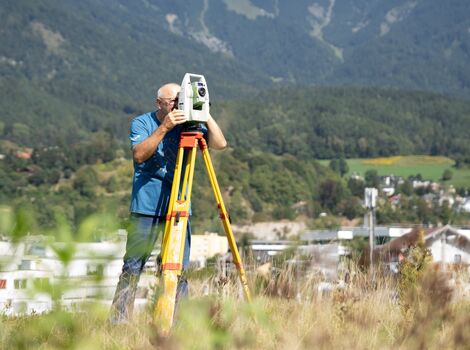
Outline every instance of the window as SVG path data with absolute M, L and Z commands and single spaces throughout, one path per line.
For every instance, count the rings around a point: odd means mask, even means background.
M 104 273 L 104 265 L 102 264 L 90 264 L 88 265 L 87 266 L 87 275 L 90 276 L 95 276 L 102 277 Z
M 27 280 L 25 279 L 15 279 L 14 282 L 14 288 L 17 289 L 24 289 L 26 288 Z
M 40 256 L 44 257 L 46 252 L 46 247 L 44 246 L 38 245 L 34 245 L 31 249 L 31 254 L 34 255 Z
M 454 263 L 458 263 L 457 264 L 461 263 L 461 255 L 459 254 L 455 254 L 454 257 Z
M 34 283 L 34 287 L 42 290 L 47 288 L 50 287 L 49 279 L 47 278 L 35 278 Z
M 0 279 L 0 289 L 6 289 L 6 282 L 8 282 L 4 279 Z

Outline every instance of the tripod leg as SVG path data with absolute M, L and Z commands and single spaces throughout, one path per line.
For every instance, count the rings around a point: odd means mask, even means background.
M 171 229 L 170 221 L 169 219 L 173 211 L 173 207 L 178 195 L 179 190 L 180 186 L 181 176 L 183 165 L 184 152 L 184 148 L 180 147 L 178 150 L 175 167 L 173 178 L 172 187 L 170 195 L 170 199 L 168 205 L 167 215 L 165 228 L 163 237 L 162 238 L 162 246 L 161 251 L 162 259 L 167 249 L 166 248 L 168 244 L 169 232 Z
M 202 152 L 207 171 L 211 185 L 219 210 L 219 214 L 223 224 L 224 230 L 226 234 L 231 252 L 232 252 L 233 262 L 238 270 L 240 279 L 246 300 L 250 302 L 251 301 L 251 297 L 245 272 L 238 250 L 230 223 L 230 219 L 225 207 L 216 176 L 208 149 L 204 139 L 200 139 L 200 148 Z
M 179 167 L 179 171 L 175 171 L 172 188 L 171 197 L 172 201 L 169 205 L 164 239 L 162 249 L 162 270 L 163 292 L 158 299 L 155 310 L 154 317 L 162 331 L 165 335 L 169 332 L 173 324 L 178 286 L 178 281 L 182 271 L 184 251 L 189 214 L 190 201 L 196 156 L 196 150 L 194 146 L 189 152 L 187 160 L 183 182 L 180 182 L 182 166 Z M 182 164 L 182 154 L 184 150 L 181 146 L 178 152 L 179 164 Z

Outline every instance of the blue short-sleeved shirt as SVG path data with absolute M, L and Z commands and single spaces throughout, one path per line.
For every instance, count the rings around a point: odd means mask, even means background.
M 131 197 L 130 212 L 156 216 L 166 216 L 171 189 L 182 126 L 178 125 L 165 135 L 152 156 L 144 162 L 139 164 L 134 161 L 134 169 L 133 184 Z M 156 115 L 156 112 L 148 112 L 133 119 L 131 123 L 130 134 L 129 136 L 132 147 L 140 143 L 150 136 L 161 124 Z M 203 131 L 206 138 L 207 130 L 204 126 Z

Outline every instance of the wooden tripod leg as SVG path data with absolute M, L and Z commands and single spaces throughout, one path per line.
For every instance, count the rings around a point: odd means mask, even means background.
M 202 152 L 207 171 L 211 185 L 219 210 L 219 215 L 222 221 L 225 233 L 226 234 L 230 249 L 232 253 L 233 261 L 239 273 L 240 282 L 241 282 L 245 297 L 248 302 L 252 301 L 245 272 L 238 250 L 231 226 L 229 216 L 226 210 L 213 166 L 206 142 L 203 138 L 198 141 Z

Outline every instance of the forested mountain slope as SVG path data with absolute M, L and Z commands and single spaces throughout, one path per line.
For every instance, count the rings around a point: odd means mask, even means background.
M 0 136 L 29 145 L 52 145 L 61 140 L 76 142 L 85 138 L 90 131 L 104 130 L 124 137 L 129 118 L 141 111 L 153 108 L 153 97 L 156 86 L 167 81 L 179 81 L 186 71 L 205 74 L 214 101 L 254 96 L 260 89 L 275 89 L 283 85 L 296 86 L 344 84 L 368 86 L 391 86 L 399 88 L 429 90 L 469 97 L 470 67 L 470 11 L 467 1 L 407 0 L 296 1 L 278 0 L 211 1 L 111 0 L 98 1 L 6 0 L 0 4 L 2 24 L 0 43 Z
M 374 89 L 336 88 L 298 88 L 273 90 L 261 93 L 254 98 L 241 102 L 227 102 L 223 115 L 230 116 L 229 135 L 234 147 L 254 148 L 280 155 L 290 154 L 302 159 L 317 158 L 331 158 L 342 156 L 348 158 L 386 156 L 398 154 L 415 154 L 448 155 L 456 157 L 470 154 L 470 146 L 468 142 L 468 130 L 470 130 L 470 101 L 444 97 L 430 93 Z

